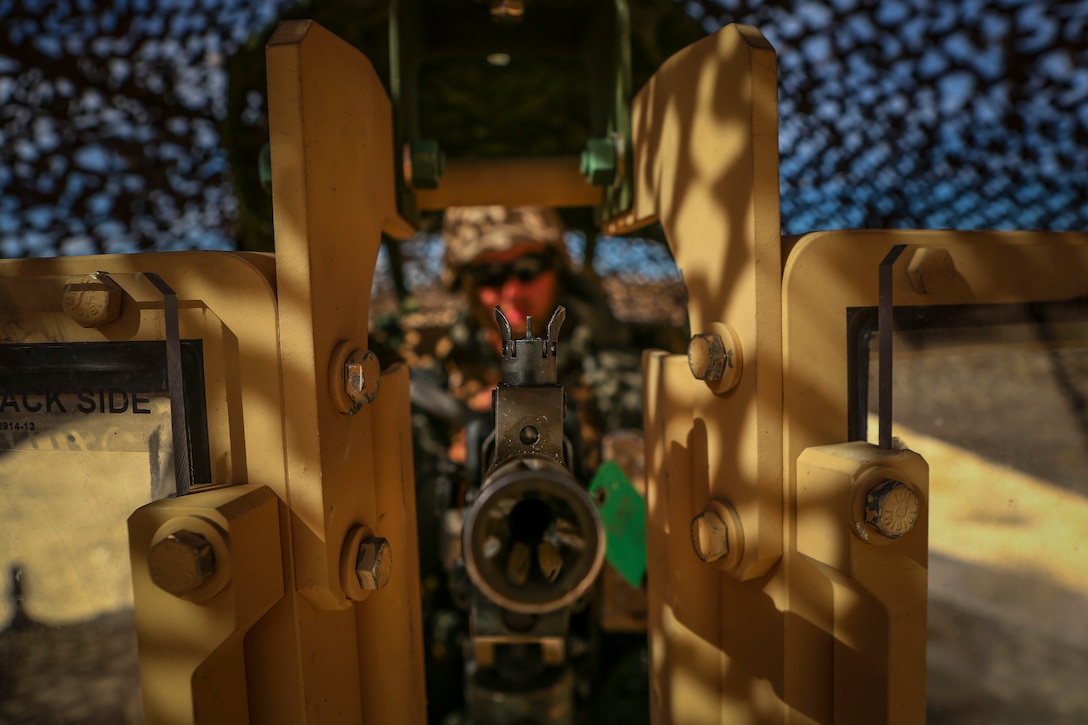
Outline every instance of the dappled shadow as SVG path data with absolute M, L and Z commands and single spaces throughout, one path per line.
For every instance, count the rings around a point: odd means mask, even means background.
M 1083 616 L 1088 606 L 1088 596 L 1065 588 L 1043 573 L 978 566 L 943 555 L 930 555 L 930 585 L 927 722 L 937 723 L 1013 725 L 1024 722 L 1081 723 L 1088 712 L 1088 694 L 1083 687 L 1083 673 L 1088 665 L 1088 631 Z
M 136 725 L 143 722 L 139 688 L 134 617 L 131 610 L 99 615 L 91 620 L 57 626 L 28 623 L 0 633 L 0 659 L 4 664 L 0 671 L 0 721 L 14 725 L 61 725 L 67 723 L 80 723 L 86 725 Z

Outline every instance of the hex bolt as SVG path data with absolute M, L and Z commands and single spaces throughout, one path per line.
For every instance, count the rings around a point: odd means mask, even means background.
M 371 537 L 361 542 L 356 562 L 356 573 L 360 587 L 365 590 L 372 591 L 380 589 L 388 583 L 392 567 L 392 559 L 391 548 L 387 540 L 382 537 Z
M 376 356 L 371 351 L 353 350 L 344 362 L 343 375 L 344 391 L 357 408 L 372 401 L 376 396 L 380 387 L 380 364 Z
M 957 273 L 954 261 L 948 249 L 937 247 L 921 247 L 913 250 L 907 266 L 907 272 L 911 287 L 917 294 L 932 294 L 947 286 L 955 280 Z
M 352 357 L 345 365 L 345 389 L 349 395 L 353 395 L 361 393 L 365 390 L 365 374 L 362 362 Z
M 611 186 L 616 179 L 618 162 L 617 156 L 616 141 L 610 137 L 603 138 L 592 138 L 588 140 L 580 159 L 580 171 L 591 185 L 606 187 Z
M 692 337 L 689 343 L 688 354 L 688 362 L 693 375 L 696 379 L 713 382 L 721 381 L 727 366 L 731 363 L 721 336 L 714 333 L 698 334 Z
M 121 288 L 106 275 L 93 275 L 88 277 L 79 278 L 65 285 L 62 302 L 62 309 L 79 325 L 86 328 L 97 328 L 118 318 L 121 312 L 122 294 Z
M 213 549 L 204 536 L 188 530 L 183 529 L 170 534 L 152 546 L 148 555 L 148 563 L 152 582 L 161 589 L 175 596 L 182 597 L 199 589 L 215 573 L 215 559 Z
M 729 553 L 729 547 L 727 539 L 727 524 L 718 513 L 712 510 L 708 510 L 699 514 L 692 520 L 690 529 L 692 544 L 696 554 L 703 562 L 711 562 L 720 559 Z
M 865 522 L 888 538 L 896 539 L 910 531 L 917 523 L 920 507 L 918 496 L 908 485 L 895 480 L 887 479 L 871 489 L 866 496 L 865 513 Z
M 404 150 L 404 170 L 406 183 L 416 189 L 437 189 L 440 177 L 444 174 L 446 162 L 446 154 L 441 150 L 437 141 L 433 139 L 420 139 L 406 143 Z

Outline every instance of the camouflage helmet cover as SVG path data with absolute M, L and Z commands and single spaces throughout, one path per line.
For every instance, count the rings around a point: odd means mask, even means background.
M 474 207 L 450 207 L 445 212 L 443 222 L 443 238 L 445 245 L 445 279 L 452 287 L 458 284 L 461 271 L 482 253 L 494 251 L 503 251 L 523 245 L 544 243 L 557 247 L 564 265 L 569 263 L 563 239 L 563 229 L 558 214 L 552 209 L 541 207 L 478 206 Z

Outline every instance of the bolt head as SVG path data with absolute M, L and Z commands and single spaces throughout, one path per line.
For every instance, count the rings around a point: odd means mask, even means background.
M 386 538 L 381 537 L 373 537 L 361 542 L 356 563 L 356 572 L 360 586 L 365 590 L 377 590 L 385 586 L 389 582 L 392 566 L 391 548 Z
M 157 543 L 151 549 L 148 556 L 149 569 L 152 581 L 155 585 L 171 594 L 181 597 L 196 590 L 208 580 L 215 573 L 215 560 L 212 548 L 208 541 L 201 535 L 187 530 L 178 530 Z
M 695 517 L 691 524 L 691 537 L 694 550 L 701 560 L 706 562 L 715 561 L 725 556 L 729 551 L 727 536 L 727 524 L 715 511 L 705 511 Z
M 957 272 L 954 261 L 948 249 L 937 247 L 919 247 L 914 249 L 907 266 L 908 279 L 914 291 L 920 294 L 930 294 L 948 286 L 956 280 Z
M 410 142 L 408 153 L 410 161 L 410 173 L 408 177 L 412 186 L 418 189 L 434 189 L 438 187 L 438 183 L 445 170 L 446 154 L 441 151 L 437 141 L 433 139 L 421 139 Z
M 901 482 L 889 479 L 872 488 L 866 496 L 865 521 L 886 537 L 896 539 L 910 531 L 918 521 L 920 506 L 917 494 L 908 486 Z
M 78 279 L 65 285 L 62 303 L 62 309 L 76 322 L 84 328 L 97 328 L 119 318 L 121 310 L 122 292 L 112 280 L 93 276 Z
M 698 334 L 692 337 L 689 343 L 688 354 L 689 367 L 696 379 L 714 382 L 721 381 L 730 358 L 720 335 L 713 333 L 708 334 Z
M 354 350 L 344 363 L 343 374 L 344 390 L 357 409 L 363 405 L 372 401 L 376 396 L 380 387 L 380 364 L 376 356 L 370 351 Z
M 596 186 L 611 186 L 616 179 L 617 156 L 615 139 L 610 138 L 592 138 L 587 141 L 586 149 L 582 152 L 580 163 L 580 170 L 590 183 Z
M 346 391 L 350 394 L 355 394 L 362 393 L 365 388 L 365 375 L 364 368 L 360 360 L 350 359 L 345 366 L 345 377 Z

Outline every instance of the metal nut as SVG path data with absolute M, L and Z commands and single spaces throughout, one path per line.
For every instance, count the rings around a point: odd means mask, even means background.
M 689 343 L 688 354 L 689 366 L 695 379 L 715 382 L 721 380 L 725 372 L 727 366 L 731 365 L 731 356 L 727 351 L 720 335 L 709 332 L 709 334 L 698 334 L 692 337 Z
M 921 247 L 913 250 L 907 268 L 907 273 L 912 289 L 919 294 L 931 294 L 949 285 L 958 276 L 954 261 L 948 249 L 937 247 Z
M 708 510 L 696 516 L 692 521 L 690 530 L 693 548 L 701 560 L 705 562 L 717 561 L 730 552 L 727 537 L 727 524 L 715 511 Z
M 211 544 L 201 535 L 184 529 L 173 533 L 155 544 L 149 552 L 148 561 L 151 579 L 155 585 L 173 595 L 181 597 L 200 588 L 215 572 L 215 559 Z
M 357 408 L 374 400 L 380 388 L 380 364 L 377 357 L 371 351 L 353 350 L 344 363 L 343 372 L 344 390 Z
M 120 317 L 122 296 L 121 288 L 106 275 L 93 275 L 87 277 L 79 278 L 65 285 L 63 294 L 62 309 L 76 322 L 84 328 L 97 328 Z
M 887 479 L 870 490 L 866 496 L 865 513 L 865 521 L 886 537 L 896 539 L 910 531 L 918 521 L 920 505 L 917 495 L 910 487 L 899 481 Z
M 392 566 L 391 548 L 386 538 L 380 537 L 373 537 L 363 541 L 360 545 L 356 563 L 356 573 L 359 584 L 364 590 L 377 590 L 385 586 L 389 582 Z
M 345 379 L 346 391 L 351 395 L 361 393 L 365 390 L 365 375 L 364 368 L 361 362 L 353 358 L 348 361 L 345 365 Z
M 418 189 L 437 189 L 440 178 L 445 172 L 446 154 L 441 150 L 437 141 L 433 139 L 420 139 L 406 143 L 403 152 L 403 167 L 406 184 Z
M 580 160 L 580 171 L 592 185 L 607 187 L 611 186 L 617 177 L 618 158 L 616 140 L 610 136 L 602 138 L 592 138 L 588 140 Z

